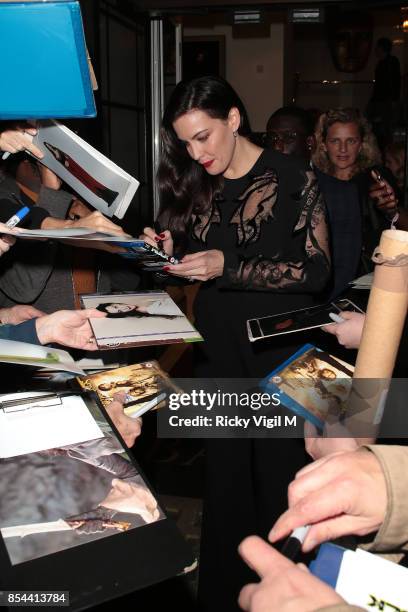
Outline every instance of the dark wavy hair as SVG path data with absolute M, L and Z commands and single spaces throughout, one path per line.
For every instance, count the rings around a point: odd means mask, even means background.
M 106 317 L 114 319 L 133 317 L 139 318 L 150 317 L 158 317 L 167 319 L 171 320 L 183 315 L 165 315 L 158 313 L 151 314 L 151 313 L 139 311 L 136 305 L 134 310 L 129 311 L 112 313 L 107 310 L 107 307 L 116 302 L 110 302 L 108 303 L 102 303 L 98 304 L 95 308 L 101 312 L 106 313 Z
M 172 125 L 179 117 L 192 110 L 200 110 L 208 114 L 211 118 L 226 120 L 232 107 L 238 108 L 241 118 L 238 133 L 243 136 L 250 136 L 250 125 L 244 105 L 238 95 L 228 82 L 218 76 L 206 76 L 187 81 L 180 82 L 173 91 L 163 116 L 161 130 L 161 158 L 157 175 L 160 197 L 160 210 L 157 222 L 162 229 L 170 229 L 176 242 L 182 245 L 185 241 L 186 227 L 193 213 L 203 212 L 208 209 L 215 195 L 221 191 L 223 181 L 221 176 L 213 176 L 207 173 L 204 168 L 190 157 L 185 146 L 178 138 Z
M 140 318 L 141 317 L 146 316 L 146 313 L 142 313 L 136 309 L 136 308 L 130 311 L 112 313 L 107 310 L 107 308 L 117 302 L 110 302 L 108 303 L 102 303 L 98 304 L 95 308 L 100 311 L 106 314 L 107 318 L 117 318 L 136 317 Z

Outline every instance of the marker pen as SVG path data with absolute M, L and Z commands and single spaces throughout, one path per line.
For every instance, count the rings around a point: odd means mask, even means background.
M 22 219 L 30 212 L 30 208 L 26 206 L 16 212 L 5 224 L 8 228 L 12 228 L 19 224 Z
M 307 534 L 310 529 L 310 525 L 307 525 L 296 528 L 286 540 L 284 543 L 280 552 L 289 559 L 294 560 L 297 556 L 300 551 Z

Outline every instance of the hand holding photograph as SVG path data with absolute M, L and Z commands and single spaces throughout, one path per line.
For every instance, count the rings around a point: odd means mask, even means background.
M 142 292 L 121 294 L 89 294 L 80 296 L 84 308 L 95 308 L 107 314 L 106 318 L 90 320 L 98 348 L 120 348 L 124 347 L 201 341 L 202 337 L 191 324 L 183 313 L 167 293 L 163 291 Z
M 156 361 L 150 361 L 122 367 L 113 370 L 101 372 L 84 377 L 77 377 L 77 381 L 83 389 L 96 392 L 102 404 L 106 408 L 113 400 L 116 393 L 123 391 L 127 394 L 124 403 L 124 411 L 126 415 L 135 418 L 152 409 L 157 409 L 165 405 L 166 391 L 180 392 Z
M 269 393 L 279 393 L 283 405 L 322 430 L 329 418 L 339 419 L 344 415 L 351 386 L 354 367 L 310 344 L 306 344 L 290 358 L 263 379 L 260 386 Z
M 347 311 L 364 313 L 359 307 L 348 299 L 339 299 L 332 302 L 308 308 L 272 315 L 268 317 L 256 318 L 248 320 L 247 325 L 248 338 L 252 342 L 273 336 L 289 333 L 299 332 L 319 327 L 332 323 L 336 319 L 331 316 L 337 317 L 341 316 L 341 312 Z

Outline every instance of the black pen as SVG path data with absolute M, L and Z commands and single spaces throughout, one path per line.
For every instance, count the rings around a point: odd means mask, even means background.
M 294 560 L 297 556 L 301 550 L 304 541 L 310 529 L 310 525 L 307 525 L 296 528 L 286 540 L 284 543 L 280 552 L 289 559 Z

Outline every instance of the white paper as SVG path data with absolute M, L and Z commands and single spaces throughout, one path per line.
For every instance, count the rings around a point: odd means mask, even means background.
M 344 598 L 349 604 L 359 606 L 369 611 L 375 610 L 394 611 L 408 609 L 408 569 L 378 556 L 359 549 L 355 551 L 348 551 L 344 553 L 336 585 L 336 592 Z
M 0 410 L 0 458 L 7 458 L 78 443 L 103 437 L 103 433 L 80 396 L 74 396 L 60 397 L 61 405 L 55 405 L 55 400 L 49 399 L 39 404 L 9 407 Z M 0 401 L 29 397 L 40 396 L 48 393 L 29 392 L 25 393 L 0 395 Z
M 89 228 L 84 227 L 53 229 L 36 229 L 32 230 L 19 228 L 5 228 L 2 231 L 2 233 L 11 235 L 16 238 L 29 239 L 45 239 L 79 241 L 91 241 L 100 242 L 119 243 L 125 247 L 130 247 L 135 246 L 139 247 L 145 242 L 135 237 L 128 236 L 127 234 L 119 235 L 102 232 L 96 232 Z
M 85 375 L 84 371 L 75 362 L 71 356 L 67 351 L 18 341 L 0 339 L 0 362 L 15 364 L 29 365 L 47 369 L 47 370 L 71 372 L 80 375 Z

